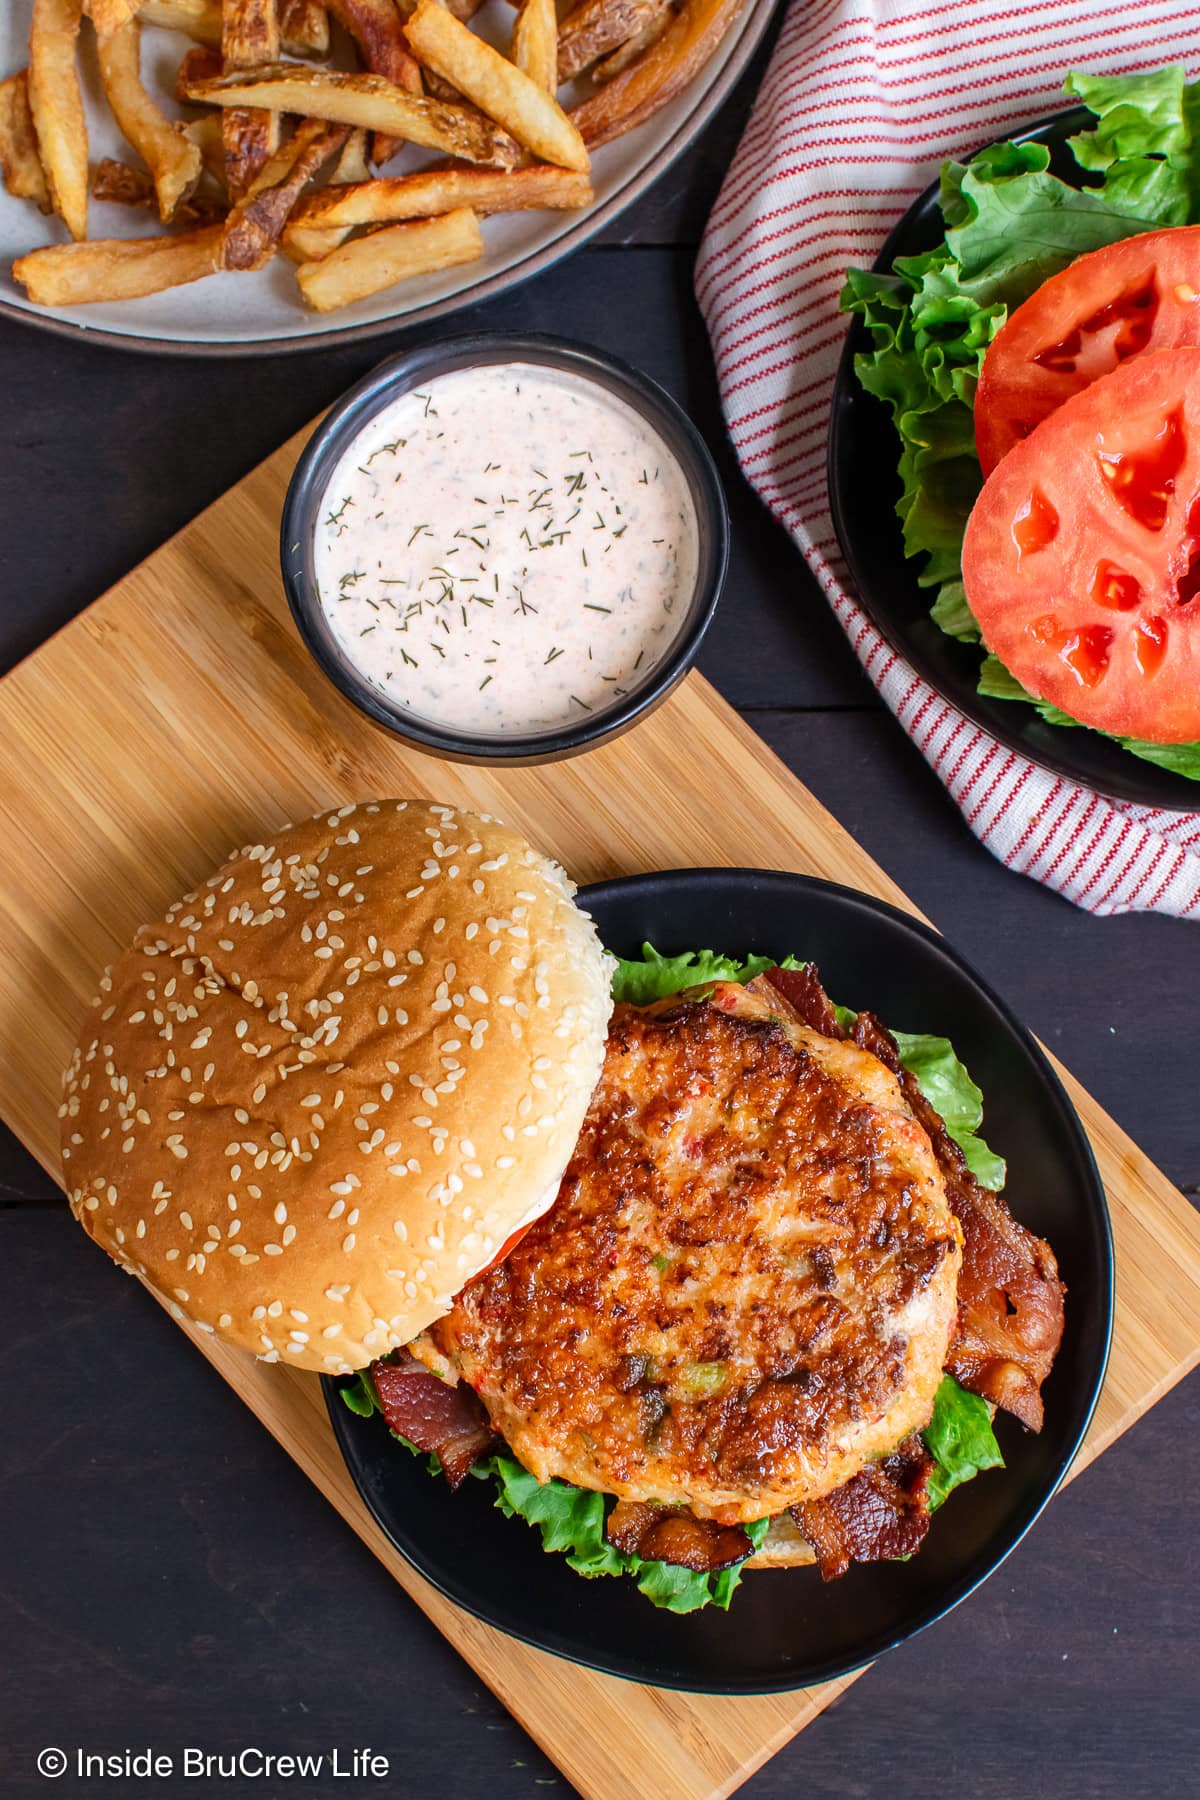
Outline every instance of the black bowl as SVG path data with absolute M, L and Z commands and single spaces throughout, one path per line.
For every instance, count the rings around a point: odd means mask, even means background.
M 720 595 L 728 562 L 729 523 L 724 492 L 713 459 L 690 419 L 668 393 L 638 370 L 605 352 L 546 335 L 516 336 L 489 333 L 431 342 L 385 361 L 347 392 L 315 429 L 292 476 L 283 507 L 280 546 L 284 588 L 300 634 L 321 668 L 351 702 L 414 748 L 462 762 L 512 766 L 556 761 L 613 739 L 661 703 L 692 666 Z M 698 559 L 695 586 L 674 642 L 642 682 L 614 704 L 568 725 L 523 736 L 458 733 L 438 726 L 391 702 L 357 672 L 337 641 L 320 604 L 314 568 L 314 537 L 327 484 L 347 445 L 373 415 L 395 397 L 441 374 L 468 367 L 511 362 L 534 363 L 568 373 L 603 387 L 641 414 L 675 457 L 687 481 L 698 525 Z
M 1113 1283 L 1111 1238 L 1104 1194 L 1084 1131 L 1044 1054 L 999 1000 L 935 933 L 884 903 L 835 885 L 784 873 L 729 870 L 680 870 L 601 883 L 581 895 L 607 946 L 634 955 L 646 938 L 666 953 L 699 947 L 814 958 L 832 995 L 854 1008 L 868 1007 L 899 1029 L 947 1034 L 985 1093 L 987 1140 L 1009 1160 L 1007 1195 L 1016 1215 L 1053 1244 L 1069 1291 L 1065 1342 L 1044 1390 L 1046 1425 L 1036 1437 L 1002 1416 L 996 1428 L 1008 1468 L 983 1474 L 951 1497 L 913 1561 L 856 1566 L 842 1581 L 825 1585 L 814 1568 L 748 1573 L 726 1614 L 712 1609 L 682 1617 L 656 1610 L 627 1578 L 585 1580 L 540 1547 L 538 1532 L 521 1519 L 506 1519 L 492 1506 L 490 1484 L 469 1482 L 454 1496 L 388 1434 L 379 1416 L 361 1420 L 344 1407 L 334 1380 L 324 1382 L 334 1431 L 353 1478 L 381 1529 L 426 1578 L 469 1612 L 525 1641 L 612 1674 L 660 1686 L 730 1694 L 790 1690 L 835 1677 L 875 1658 L 948 1612 L 995 1569 L 1032 1524 L 1069 1467 L 1092 1415 L 1104 1374 L 1111 1330 Z
M 894 503 L 901 491 L 897 468 L 900 444 L 886 405 L 862 389 L 854 373 L 854 356 L 871 350 L 870 333 L 856 316 L 848 333 L 835 384 L 830 421 L 828 483 L 834 527 L 861 607 L 893 649 L 957 709 L 1003 744 L 1051 772 L 1107 796 L 1144 805 L 1193 811 L 1200 805 L 1200 784 L 1137 758 L 1103 735 L 1087 729 L 1049 725 L 1030 705 L 980 696 L 976 690 L 982 652 L 943 633 L 928 615 L 934 591 L 917 585 L 922 559 L 907 559 Z M 939 244 L 945 231 L 934 181 L 893 228 L 874 266 L 877 271 L 890 270 L 897 256 L 917 255 Z M 1079 187 L 1086 183 L 1067 146 L 1067 139 L 1089 125 L 1093 115 L 1078 107 L 1035 125 L 1015 139 L 1044 143 L 1051 151 L 1051 170 Z

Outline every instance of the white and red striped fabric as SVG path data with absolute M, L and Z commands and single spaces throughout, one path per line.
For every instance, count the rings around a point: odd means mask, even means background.
M 1039 769 L 966 720 L 892 653 L 855 604 L 833 532 L 823 471 L 830 396 L 847 321 L 837 308 L 845 268 L 872 263 L 890 227 L 931 180 L 941 163 L 1055 109 L 1068 69 L 1112 73 L 1151 69 L 1178 60 L 1200 69 L 1200 9 L 1181 0 L 1015 0 L 790 0 L 790 14 L 705 234 L 696 275 L 697 296 L 710 329 L 726 421 L 744 473 L 798 544 L 820 582 L 871 681 L 957 802 L 974 834 L 1002 861 L 1097 915 L 1144 909 L 1200 917 L 1200 811 L 1183 814 L 1113 802 Z

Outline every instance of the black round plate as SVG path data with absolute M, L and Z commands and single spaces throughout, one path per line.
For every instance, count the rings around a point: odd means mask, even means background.
M 828 481 L 833 522 L 861 607 L 894 650 L 960 711 L 1003 744 L 1050 771 L 1112 798 L 1158 807 L 1193 810 L 1200 806 L 1200 784 L 1137 758 L 1096 731 L 1046 724 L 1030 705 L 981 697 L 976 690 L 982 652 L 944 634 L 928 615 L 934 591 L 917 585 L 922 559 L 907 559 L 894 503 L 901 489 L 897 470 L 899 443 L 887 406 L 863 390 L 854 375 L 853 357 L 872 349 L 867 327 L 855 316 L 845 344 L 835 384 L 830 422 Z M 897 257 L 921 254 L 941 241 L 944 231 L 935 181 L 893 228 L 875 264 L 876 271 L 889 270 Z M 1050 149 L 1052 172 L 1080 185 L 1080 174 L 1066 140 L 1089 124 L 1092 115 L 1080 107 L 1035 125 L 1016 140 L 1042 142 Z
M 354 1481 L 385 1534 L 438 1589 L 473 1614 L 527 1642 L 609 1673 L 664 1687 L 728 1694 L 790 1690 L 835 1677 L 869 1661 L 945 1614 L 997 1567 L 1031 1525 L 1069 1467 L 1094 1409 L 1109 1352 L 1113 1289 L 1111 1239 L 1103 1190 L 1081 1125 L 1042 1052 L 999 1000 L 937 935 L 891 907 L 842 887 L 785 873 L 735 870 L 678 870 L 602 883 L 581 894 L 608 947 L 635 956 L 647 938 L 665 953 L 702 947 L 814 958 L 831 994 L 848 1006 L 871 1009 L 897 1028 L 948 1035 L 985 1094 L 987 1140 L 1009 1160 L 1007 1195 L 1016 1215 L 1052 1243 L 1069 1290 L 1065 1343 L 1044 1390 L 1046 1423 L 1037 1437 L 1003 1417 L 996 1427 L 1008 1468 L 983 1475 L 951 1497 L 913 1561 L 857 1566 L 841 1581 L 825 1585 L 814 1568 L 748 1573 L 725 1614 L 712 1608 L 683 1617 L 656 1610 L 626 1578 L 584 1580 L 542 1548 L 535 1528 L 494 1510 L 490 1485 L 469 1481 L 454 1495 L 389 1436 L 380 1418 L 358 1419 L 340 1401 L 334 1380 L 324 1383 L 334 1430 Z

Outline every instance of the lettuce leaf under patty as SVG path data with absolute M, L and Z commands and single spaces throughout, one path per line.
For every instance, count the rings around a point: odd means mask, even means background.
M 949 1134 L 961 1149 L 972 1174 L 981 1185 L 998 1192 L 1005 1184 L 1006 1161 L 992 1150 L 977 1133 L 983 1117 L 982 1094 L 946 1038 L 934 1035 L 893 1032 L 903 1066 L 913 1074 L 924 1096 L 944 1120 Z
M 720 981 L 746 983 L 774 966 L 799 967 L 790 956 L 781 965 L 777 959 L 759 956 L 742 961 L 710 950 L 687 951 L 673 957 L 662 956 L 650 943 L 644 943 L 640 959 L 619 960 L 613 979 L 613 996 L 615 1000 L 635 1005 L 647 1005 L 687 989 Z
M 983 1399 L 961 1387 L 953 1377 L 946 1375 L 939 1387 L 931 1420 L 922 1434 L 924 1442 L 936 1465 L 927 1488 L 930 1513 L 936 1511 L 954 1489 L 985 1469 L 1003 1466 L 1003 1458 L 993 1431 L 991 1411 Z
M 565 1555 L 570 1566 L 584 1577 L 629 1575 L 652 1604 L 683 1615 L 713 1605 L 726 1611 L 742 1577 L 744 1564 L 707 1574 L 623 1553 L 603 1535 L 611 1499 L 554 1478 L 542 1484 L 510 1455 L 500 1451 L 475 1464 L 470 1475 L 494 1484 L 494 1505 L 508 1517 L 519 1516 L 539 1528 L 544 1550 Z M 946 1039 L 926 1034 L 894 1033 L 901 1057 L 961 1148 L 978 1180 L 998 1190 L 1005 1178 L 1005 1164 L 975 1133 L 982 1119 L 982 1095 Z M 933 1416 L 923 1438 L 936 1466 L 929 1485 L 931 1512 L 956 1487 L 982 1469 L 1003 1465 L 986 1404 L 946 1375 L 938 1391 Z M 639 959 L 619 959 L 613 977 L 613 999 L 641 1006 L 714 981 L 747 981 L 773 967 L 803 967 L 797 958 L 752 957 L 743 961 L 705 949 L 666 958 L 647 942 Z M 338 1389 L 348 1409 L 362 1418 L 382 1411 L 368 1370 L 362 1370 Z M 770 1520 L 762 1519 L 743 1526 L 756 1550 L 767 1533 Z M 407 1438 L 393 1431 L 391 1435 L 414 1455 L 422 1454 Z M 437 1456 L 427 1458 L 430 1474 L 441 1471 Z M 838 1008 L 843 1023 L 852 1024 L 855 1015 Z
M 890 272 L 849 269 L 841 304 L 866 324 L 874 349 L 854 361 L 862 387 L 889 405 L 900 442 L 901 495 L 897 503 L 906 556 L 923 558 L 919 583 L 936 590 L 930 615 L 945 633 L 967 643 L 981 640 L 961 583 L 961 551 L 966 522 L 984 481 L 975 450 L 973 404 L 977 380 L 989 345 L 1008 315 L 1044 281 L 1082 254 L 1139 233 L 1200 220 L 1200 84 L 1189 84 L 1183 66 L 1116 78 L 1069 74 L 1064 87 L 1096 116 L 1095 126 L 1070 140 L 1081 186 L 1049 173 L 1049 151 L 1039 143 L 1003 143 L 987 147 L 965 165 L 949 161 L 942 170 L 940 202 L 947 230 L 943 242 L 921 255 L 898 259 Z M 1033 704 L 1053 725 L 1079 723 L 1029 694 L 994 656 L 986 658 L 979 681 L 980 694 Z M 1200 779 L 1200 744 L 1159 745 L 1117 738 L 1130 753 L 1193 779 Z
M 471 1474 L 496 1480 L 496 1506 L 508 1516 L 520 1516 L 540 1529 L 544 1549 L 565 1554 L 570 1567 L 583 1576 L 628 1575 L 655 1605 L 682 1614 L 713 1605 L 725 1611 L 742 1576 L 743 1564 L 706 1575 L 656 1560 L 645 1560 L 618 1550 L 604 1535 L 609 1502 L 604 1495 L 554 1479 L 542 1484 L 510 1456 L 498 1454 L 475 1466 Z M 768 1530 L 769 1521 L 765 1519 L 743 1527 L 756 1549 Z

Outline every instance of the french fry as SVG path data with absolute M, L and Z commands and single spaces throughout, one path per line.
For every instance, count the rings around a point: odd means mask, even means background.
M 44 171 L 38 155 L 36 135 L 29 100 L 27 72 L 21 71 L 0 83 L 0 170 L 6 190 L 15 197 L 33 199 L 44 214 L 53 210 Z
M 147 93 L 141 78 L 140 41 L 141 26 L 134 18 L 98 40 L 98 57 L 105 94 L 119 129 L 145 162 L 153 178 L 160 218 L 165 222 L 173 219 L 181 201 L 189 196 L 200 178 L 202 163 L 200 150 L 186 138 L 182 130 L 167 120 Z
M 327 186 L 298 202 L 292 221 L 301 229 L 358 226 L 440 215 L 466 206 L 478 216 L 540 208 L 571 209 L 587 206 L 594 198 L 589 178 L 582 173 L 548 165 L 531 165 L 510 171 L 451 168 L 427 170 L 398 177 L 381 177 L 342 187 Z
M 479 109 L 466 99 L 458 88 L 428 67 L 421 67 L 421 73 L 424 90 L 428 97 L 441 100 L 448 104 L 462 108 L 477 117 L 483 117 Z M 511 161 L 506 162 L 503 166 L 515 166 L 522 161 L 526 154 L 509 134 L 501 133 L 502 141 L 511 148 Z M 498 126 L 493 125 L 493 129 L 500 130 Z
M 614 51 L 642 30 L 654 15 L 658 0 L 580 0 L 565 20 L 558 39 L 557 78 L 559 83 L 573 80 L 598 59 Z
M 303 121 L 291 139 L 270 158 L 230 213 L 226 223 L 222 249 L 222 266 L 228 269 L 251 270 L 261 268 L 275 253 L 281 234 L 304 186 L 346 142 L 349 128 L 312 119 Z
M 367 156 L 367 140 L 365 131 L 358 129 L 352 131 L 346 142 L 330 179 L 331 183 L 338 185 L 370 180 L 370 167 Z
M 86 0 L 86 8 L 98 36 L 102 38 L 120 29 L 131 21 L 138 11 L 138 0 Z
M 614 52 L 592 66 L 590 73 L 593 81 L 600 86 L 618 76 L 664 35 L 674 16 L 670 0 L 658 0 L 654 11 L 643 27 Z
M 423 90 L 420 69 L 408 46 L 400 13 L 392 0 L 330 0 L 334 15 L 358 45 L 367 69 L 386 78 L 410 93 L 420 95 Z M 371 159 L 377 164 L 386 163 L 398 148 L 400 140 L 383 133 L 375 133 Z
M 14 262 L 12 272 L 35 304 L 52 308 L 139 298 L 203 278 L 218 269 L 223 227 L 212 226 L 190 233 L 145 239 L 96 240 L 36 249 Z
M 88 138 L 76 63 L 82 0 L 34 0 L 30 40 L 28 94 L 41 162 L 54 209 L 62 217 L 74 239 L 81 240 L 87 236 Z
M 424 91 L 430 96 L 444 101 L 449 104 L 463 105 L 464 101 L 462 94 L 451 82 L 447 81 L 430 69 L 424 68 L 421 72 Z
M 221 48 L 225 73 L 246 71 L 277 63 L 280 47 L 276 0 L 223 0 Z M 253 177 L 278 146 L 280 139 L 279 113 L 261 109 L 240 108 L 223 115 L 222 123 L 226 165 L 226 183 L 231 199 L 236 200 L 244 192 Z
M 183 126 L 184 133 L 199 149 L 205 173 L 223 190 L 225 186 L 223 141 L 220 115 L 215 112 L 210 112 L 197 119 L 190 121 Z
M 279 0 L 279 30 L 282 49 L 290 53 L 324 55 L 328 53 L 330 45 L 329 17 L 323 0 Z
M 138 10 L 138 17 L 142 22 L 184 33 L 200 44 L 213 48 L 220 49 L 222 29 L 220 0 L 141 0 Z
M 463 23 L 468 23 L 480 9 L 484 0 L 442 0 L 448 10 Z M 418 0 L 394 0 L 403 20 L 407 20 L 415 9 Z M 514 7 L 518 4 L 518 0 L 512 0 Z
M 511 163 L 511 142 L 490 120 L 473 111 L 409 94 L 384 78 L 370 73 L 356 74 L 292 64 L 281 64 L 185 84 L 185 98 L 227 108 L 257 105 L 379 131 L 473 162 L 503 167 Z
M 516 140 L 490 120 L 451 83 L 426 67 L 420 70 L 425 95 L 430 99 L 439 100 L 465 114 L 476 122 L 480 129 L 494 135 L 496 153 L 490 166 L 507 169 L 518 166 L 525 158 L 526 154 Z M 378 133 L 373 142 L 372 162 L 378 167 L 383 160 L 378 153 Z
M 484 254 L 479 220 L 499 212 L 584 208 L 593 202 L 588 150 L 633 128 L 676 95 L 711 55 L 748 0 L 573 0 L 515 0 L 510 60 L 465 27 L 482 0 L 33 0 L 29 71 L 0 82 L 0 175 L 7 190 L 60 213 L 76 242 L 27 253 L 12 269 L 36 305 L 62 307 L 148 296 L 225 269 L 260 270 L 281 247 L 296 263 L 300 294 L 316 312 L 329 312 L 416 276 L 472 261 Z M 81 14 L 95 24 L 102 80 L 113 118 L 149 169 L 104 157 L 91 175 L 91 193 L 101 201 L 157 211 L 187 229 L 171 237 L 86 242 L 89 181 L 87 132 L 77 62 Z M 141 23 L 178 31 L 193 41 L 177 72 L 176 97 L 206 110 L 184 125 L 164 117 L 141 80 Z M 389 180 L 370 169 L 405 141 L 439 152 L 452 161 Z M 280 53 L 329 58 L 331 19 L 354 37 L 365 71 L 280 61 Z M 568 115 L 557 102 L 558 86 L 588 70 L 595 90 Z M 304 191 L 332 160 L 326 187 Z M 284 114 L 296 127 L 282 143 Z
M 581 136 L 553 97 L 458 21 L 436 0 L 420 0 L 405 28 L 410 43 L 420 60 L 448 80 L 543 161 L 586 171 L 590 162 Z
M 590 150 L 613 140 L 648 119 L 687 85 L 709 59 L 741 11 L 747 0 L 687 0 L 658 40 L 618 76 L 572 110 L 570 116 Z
M 539 87 L 554 95 L 560 78 L 557 73 L 559 32 L 555 0 L 522 0 L 513 28 L 512 53 L 515 65 Z
M 135 208 L 157 210 L 157 198 L 153 178 L 148 171 L 110 158 L 103 158 L 93 171 L 91 185 L 92 198 Z M 194 194 L 178 205 L 174 217 L 176 222 L 192 226 L 207 225 L 224 218 L 227 209 L 224 202 L 213 196 Z
M 296 276 L 306 302 L 317 312 L 329 312 L 409 278 L 475 260 L 483 255 L 483 243 L 475 215 L 465 207 L 436 218 L 387 226 L 344 244 L 319 261 L 300 265 Z
M 281 247 L 293 262 L 299 265 L 318 261 L 327 256 L 349 237 L 352 227 L 332 229 L 308 228 L 288 222 L 281 237 Z
M 196 45 L 187 50 L 181 60 L 177 71 L 174 90 L 175 98 L 181 102 L 186 102 L 189 86 L 194 82 L 219 77 L 223 71 L 223 60 L 219 51 L 209 47 Z
M 281 247 L 292 260 L 298 263 L 318 260 L 335 248 L 349 235 L 351 227 L 321 228 L 308 228 L 296 223 L 296 208 L 290 217 L 281 237 Z M 366 154 L 367 133 L 361 129 L 351 132 L 329 179 L 330 189 L 371 180 L 371 173 Z

